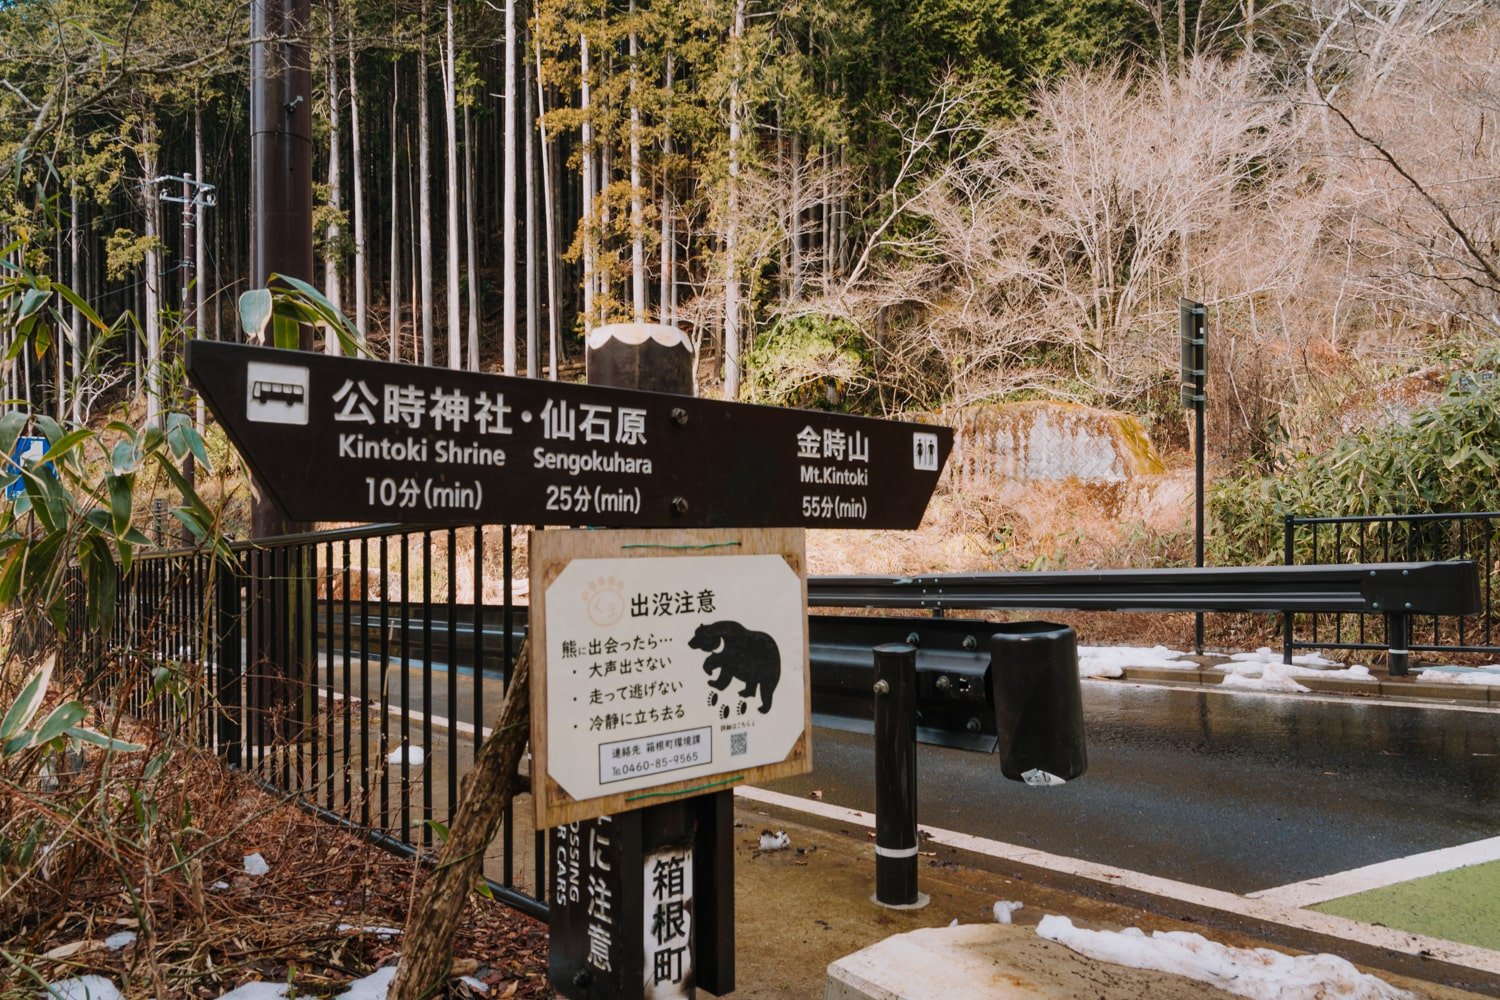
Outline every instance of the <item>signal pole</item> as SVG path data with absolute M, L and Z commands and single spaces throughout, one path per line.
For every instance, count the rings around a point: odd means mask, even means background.
M 1204 567 L 1205 550 L 1204 496 L 1206 377 L 1207 373 L 1206 348 L 1206 309 L 1203 303 L 1184 298 L 1179 300 L 1179 325 L 1181 352 L 1180 399 L 1183 406 L 1192 408 L 1195 415 L 1195 519 L 1194 523 L 1195 567 Z M 1195 615 L 1195 654 L 1202 655 L 1204 647 L 1204 614 L 1198 611 Z

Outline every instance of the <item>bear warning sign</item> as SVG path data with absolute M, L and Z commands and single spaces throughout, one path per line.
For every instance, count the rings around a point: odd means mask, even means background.
M 751 529 L 731 531 L 538 531 L 531 540 L 532 776 L 539 829 L 761 780 L 808 772 L 810 764 L 804 537 L 801 529 Z

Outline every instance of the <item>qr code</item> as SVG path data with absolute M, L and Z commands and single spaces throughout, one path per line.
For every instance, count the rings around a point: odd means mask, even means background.
M 748 753 L 748 733 L 744 732 L 735 732 L 730 734 L 730 756 L 740 756 Z

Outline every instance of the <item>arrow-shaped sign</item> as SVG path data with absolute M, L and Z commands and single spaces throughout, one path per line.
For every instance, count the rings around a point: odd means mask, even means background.
M 187 344 L 187 373 L 282 512 L 292 519 L 421 523 L 516 523 L 629 527 L 823 527 L 909 529 L 917 527 L 953 444 L 947 427 L 397 364 L 198 340 Z

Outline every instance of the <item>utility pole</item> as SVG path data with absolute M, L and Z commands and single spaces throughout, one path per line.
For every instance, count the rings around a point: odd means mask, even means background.
M 266 288 L 271 274 L 283 274 L 313 283 L 312 210 L 312 112 L 310 57 L 306 34 L 310 20 L 310 0 L 251 0 L 251 78 L 250 85 L 251 170 L 250 289 Z M 262 537 L 285 533 L 291 528 L 256 482 L 252 504 L 252 535 Z M 303 330 L 301 349 L 312 349 L 310 331 Z
M 198 268 L 197 249 L 200 243 L 195 234 L 198 223 L 199 210 L 216 206 L 216 187 L 195 178 L 192 173 L 157 178 L 155 183 L 162 184 L 175 182 L 180 184 L 180 194 L 159 193 L 160 201 L 182 204 L 182 258 L 178 266 L 183 275 L 180 287 L 182 326 L 185 331 L 197 322 L 197 302 L 201 297 L 195 295 L 194 279 Z
M 250 290 L 265 289 L 274 273 L 314 283 L 312 200 L 312 91 L 310 49 L 307 36 L 311 17 L 310 0 L 251 0 L 250 9 Z M 255 626 L 246 637 L 250 665 L 268 679 L 266 711 L 252 717 L 252 740 L 264 744 L 276 739 L 301 740 L 310 715 L 307 682 L 311 672 L 311 567 L 307 552 L 283 554 L 280 571 L 269 572 L 265 562 L 246 579 Z M 296 525 L 283 516 L 258 476 L 252 476 L 251 535 L 261 539 L 296 531 Z M 311 331 L 303 327 L 298 344 L 303 351 L 312 349 Z
M 192 173 L 156 178 L 157 184 L 180 183 L 180 194 L 174 195 L 164 190 L 158 192 L 158 200 L 182 204 L 182 257 L 180 261 L 180 326 L 185 342 L 191 328 L 195 337 L 198 319 L 196 278 L 198 267 L 197 257 L 201 251 L 201 241 L 195 235 L 200 210 L 216 205 L 216 187 L 196 179 Z M 195 481 L 195 460 L 190 450 L 184 461 L 184 475 L 191 486 Z M 203 403 L 195 394 L 195 428 L 201 437 L 204 427 Z M 191 532 L 184 524 L 181 537 L 184 544 L 190 545 L 195 541 Z

